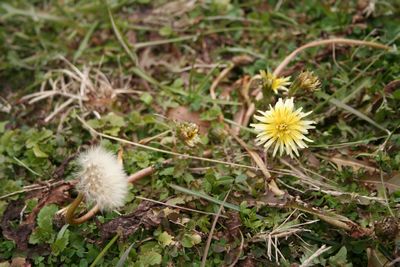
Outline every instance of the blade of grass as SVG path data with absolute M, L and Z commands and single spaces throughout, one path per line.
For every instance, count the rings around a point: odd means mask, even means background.
M 119 234 L 116 234 L 104 248 L 98 255 L 95 259 L 90 266 L 91 267 L 92 267 L 96 266 L 99 261 L 103 258 L 106 253 L 116 241 L 119 237 Z
M 386 132 L 386 133 L 390 134 L 390 131 L 377 123 L 373 120 L 364 114 L 348 105 L 322 92 L 319 92 L 319 96 L 327 100 L 331 103 L 342 109 L 343 109 L 349 112 L 363 120 L 367 121 L 369 123 L 379 129 Z
M 99 23 L 97 22 L 95 23 L 93 23 L 91 27 L 89 29 L 84 38 L 80 44 L 77 51 L 75 53 L 73 57 L 73 62 L 74 62 L 81 56 L 83 52 L 86 48 L 89 40 Z
M 117 267 L 123 267 L 127 259 L 132 248 L 134 244 L 133 242 L 124 253 L 118 262 L 116 266 Z
M 183 36 L 175 38 L 165 39 L 152 41 L 137 43 L 135 45 L 135 49 L 138 49 L 147 47 L 160 45 L 173 43 L 185 41 L 190 40 L 194 42 L 195 42 L 198 35 L 190 35 L 188 36 Z
M 221 205 L 222 205 L 227 208 L 240 212 L 240 207 L 237 205 L 236 205 L 222 201 L 206 194 L 204 193 L 185 188 L 177 185 L 171 184 L 169 184 L 170 187 L 179 192 L 183 193 L 197 197 L 201 198 L 216 204 Z M 258 219 L 264 219 L 264 217 L 259 215 L 256 215 Z
M 116 25 L 110 9 L 107 4 L 105 0 L 104 2 L 105 6 L 106 6 L 109 17 L 114 33 L 116 36 L 119 42 L 127 54 L 131 59 L 133 63 L 137 66 L 138 61 L 137 56 L 134 52 L 131 51 L 127 44 L 124 40 L 119 30 Z
M 36 172 L 28 166 L 23 162 L 14 156 L 13 159 L 23 167 L 25 168 L 32 173 L 37 176 L 41 176 L 42 175 Z
M 29 17 L 33 20 L 35 21 L 42 20 L 55 21 L 59 22 L 66 21 L 66 19 L 65 18 L 53 15 L 44 12 L 40 12 L 36 11 L 32 6 L 29 10 L 27 9 L 19 9 L 12 6 L 6 3 L 2 3 L 1 6 L 7 13 L 6 14 L 1 16 L 3 20 L 4 19 L 8 18 L 6 17 L 11 17 L 17 15 Z

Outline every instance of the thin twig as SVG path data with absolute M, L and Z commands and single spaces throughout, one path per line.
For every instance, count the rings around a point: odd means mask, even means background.
M 271 179 L 271 175 L 266 167 L 264 163 L 256 152 L 250 149 L 245 142 L 241 139 L 228 127 L 227 128 L 231 136 L 244 148 L 254 161 L 261 170 L 268 181 Z
M 221 81 L 221 80 L 225 78 L 234 67 L 235 66 L 232 62 L 232 64 L 229 64 L 218 76 L 213 82 L 210 88 L 210 95 L 212 99 L 216 99 L 216 95 L 215 90 Z
M 239 228 L 239 232 L 241 237 L 241 243 L 239 248 L 239 252 L 238 252 L 236 257 L 235 259 L 229 267 L 235 267 L 237 262 L 239 261 L 241 253 L 242 253 L 244 244 L 244 238 L 242 233 Z
M 77 115 L 78 120 L 82 123 L 84 127 L 94 134 L 105 138 L 128 144 L 145 149 L 154 151 L 179 157 L 189 159 L 193 159 L 198 160 L 215 163 L 222 164 L 234 167 L 240 167 L 254 170 L 258 170 L 258 168 L 251 166 L 242 164 L 234 163 L 218 160 L 184 154 L 178 153 L 171 151 L 161 149 L 145 145 L 124 139 L 113 136 L 98 132 L 84 121 L 81 117 Z
M 384 182 L 382 169 L 380 169 L 380 177 L 382 184 L 382 189 L 385 201 L 385 204 L 389 211 L 391 215 L 391 216 L 395 217 L 395 216 L 390 206 L 389 201 L 387 196 L 386 187 L 384 186 Z
M 210 231 L 206 244 L 204 251 L 203 257 L 202 258 L 201 267 L 205 267 L 206 265 L 207 258 L 213 235 L 218 219 L 219 218 L 221 213 L 224 206 L 223 204 L 225 203 L 230 193 L 232 188 L 227 192 L 227 193 L 223 201 L 220 206 L 217 214 L 215 217 L 212 225 Z
M 375 48 L 389 50 L 390 48 L 389 46 L 374 42 L 369 41 L 357 40 L 341 38 L 331 38 L 333 39 L 323 40 L 319 40 L 313 41 L 304 45 L 300 47 L 295 50 L 284 59 L 274 71 L 273 73 L 275 76 L 279 76 L 284 68 L 301 52 L 308 48 L 326 45 L 337 44 L 353 45 L 364 46 L 369 46 Z
M 209 215 L 217 216 L 219 214 L 214 213 L 206 212 L 189 208 L 184 207 L 176 205 L 170 204 L 155 200 L 143 197 L 138 196 L 134 197 L 138 199 L 144 200 L 155 203 L 169 207 L 177 208 L 178 209 L 185 210 L 202 214 Z M 228 218 L 227 216 L 221 215 L 219 216 L 221 217 Z

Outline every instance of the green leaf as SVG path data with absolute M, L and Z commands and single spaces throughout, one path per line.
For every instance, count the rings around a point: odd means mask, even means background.
M 26 133 L 29 137 L 26 141 L 26 147 L 28 148 L 32 148 L 37 144 L 44 141 L 53 135 L 52 131 L 46 129 L 41 131 L 38 131 L 34 129 L 31 130 L 30 130 Z
M 393 95 L 392 95 L 394 99 L 399 100 L 400 100 L 400 89 L 397 89 L 394 93 L 393 91 Z
M 109 125 L 116 127 L 121 127 L 126 126 L 126 124 L 123 117 L 120 116 L 113 113 L 108 113 L 103 119 L 106 123 L 107 121 Z
M 169 234 L 165 231 L 163 232 L 158 236 L 158 240 L 159 242 L 163 247 L 168 246 L 173 243 L 173 236 Z
M 69 242 L 69 235 L 70 233 L 68 229 L 66 228 L 70 225 L 67 224 L 62 227 L 57 236 L 57 238 L 53 244 L 51 244 L 51 247 L 53 254 L 57 256 L 58 255 L 66 248 Z
M 193 234 L 185 234 L 181 242 L 183 247 L 190 248 L 197 244 L 199 244 L 201 241 L 201 236 L 199 234 L 195 233 Z
M 35 156 L 39 158 L 46 158 L 49 156 L 46 153 L 41 150 L 38 144 L 35 144 L 33 147 L 33 151 Z
M 143 151 L 140 151 L 133 155 L 133 161 L 141 168 L 145 168 L 149 166 L 150 165 L 149 154 L 147 152 Z
M 330 257 L 329 260 L 329 264 L 333 267 L 350 267 L 354 266 L 350 263 L 347 263 L 347 250 L 345 246 L 343 246 L 337 253 L 336 255 Z
M 168 167 L 166 168 L 165 168 L 161 171 L 159 173 L 160 176 L 168 176 L 173 175 L 174 171 L 174 167 Z
M 166 26 L 162 27 L 159 31 L 159 34 L 162 36 L 167 37 L 172 35 L 173 34 L 173 30 L 172 28 L 168 26 Z
M 37 222 L 38 226 L 31 235 L 29 241 L 32 244 L 36 244 L 41 242 L 52 243 L 54 239 L 55 235 L 53 228 L 53 218 L 55 213 L 57 212 L 58 208 L 56 205 L 52 204 L 47 206 L 46 206 L 40 210 L 40 211 L 37 218 Z
M 161 264 L 162 258 L 162 256 L 158 253 L 154 251 L 149 251 L 139 256 L 139 262 L 145 266 L 151 266 Z
M 100 119 L 90 119 L 92 120 L 88 120 L 87 123 L 90 126 L 95 129 L 98 129 L 104 127 L 105 123 Z
M 54 214 L 58 211 L 58 207 L 56 205 L 53 204 L 46 206 L 40 210 L 37 220 L 39 228 L 51 228 L 53 224 L 52 225 Z
M 141 95 L 140 100 L 146 104 L 146 105 L 150 105 L 152 103 L 153 99 L 153 97 L 148 93 L 146 92 Z
M 200 119 L 203 120 L 210 121 L 215 120 L 220 116 L 222 115 L 222 112 L 219 106 L 214 106 L 214 107 L 201 114 Z
M 9 122 L 7 121 L 3 121 L 1 122 L 0 123 L 0 133 L 4 133 L 6 124 Z

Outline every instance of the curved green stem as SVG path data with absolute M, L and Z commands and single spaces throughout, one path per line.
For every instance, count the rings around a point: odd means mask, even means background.
M 66 223 L 75 225 L 84 223 L 85 222 L 94 216 L 99 210 L 99 206 L 97 205 L 96 205 L 90 210 L 82 216 L 77 218 L 74 217 L 76 209 L 82 201 L 83 199 L 83 194 L 79 193 L 76 199 L 72 202 L 68 208 L 66 213 L 65 218 Z
M 82 201 L 83 199 L 83 194 L 81 193 L 80 192 L 73 202 L 69 205 L 66 213 L 65 218 L 66 223 L 71 224 L 76 224 L 74 219 L 74 215 L 77 208 Z

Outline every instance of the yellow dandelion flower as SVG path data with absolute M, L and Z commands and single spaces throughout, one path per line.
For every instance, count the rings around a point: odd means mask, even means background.
M 279 89 L 280 90 L 288 91 L 287 85 L 288 86 L 292 83 L 288 80 L 290 80 L 290 77 L 286 77 L 280 78 L 269 72 L 266 72 L 263 70 L 260 71 L 260 75 L 262 78 L 263 86 L 268 89 L 271 89 L 275 93 L 277 94 Z
M 293 157 L 293 152 L 299 157 L 298 148 L 302 149 L 308 147 L 304 141 L 312 142 L 313 141 L 304 135 L 308 134 L 308 130 L 316 127 L 312 125 L 316 122 L 302 119 L 307 116 L 312 112 L 303 113 L 301 108 L 295 110 L 294 107 L 293 98 L 282 100 L 281 97 L 273 108 L 270 104 L 270 109 L 264 112 L 259 110 L 259 112 L 262 116 L 254 115 L 255 119 L 259 120 L 262 123 L 251 124 L 255 129 L 258 134 L 256 140 L 257 145 L 263 145 L 267 151 L 273 143 L 276 143 L 273 152 L 274 157 L 279 149 L 281 156 L 285 150 L 287 154 Z

